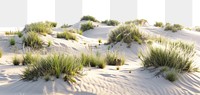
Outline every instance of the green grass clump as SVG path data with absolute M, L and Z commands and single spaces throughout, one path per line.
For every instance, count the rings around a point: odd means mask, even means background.
M 147 20 L 143 19 L 135 19 L 137 20 L 129 21 L 125 22 L 125 24 L 134 24 L 140 26 L 144 26 L 147 22 L 148 24 Z
M 23 44 L 24 42 L 25 46 L 28 46 L 32 48 L 37 49 L 44 47 L 42 46 L 43 42 L 42 40 L 36 32 L 32 31 L 30 32 L 28 32 L 26 36 L 23 38 Z
M 54 54 L 52 55 L 48 55 L 47 57 L 41 58 L 41 59 L 36 62 L 38 63 L 33 64 L 28 66 L 23 73 L 22 78 L 23 80 L 27 80 L 27 81 L 31 80 L 35 80 L 41 77 L 44 77 L 48 75 L 52 76 L 56 76 L 54 77 L 58 78 L 62 76 L 60 75 L 64 75 L 63 79 L 66 81 L 70 82 L 68 83 L 72 83 L 76 82 L 74 78 L 75 77 L 78 75 L 80 75 L 80 71 L 81 71 L 83 66 L 82 65 L 79 58 L 73 56 L 63 55 Z
M 163 30 L 168 31 L 176 32 L 183 29 L 183 26 L 179 24 L 177 24 L 171 25 L 170 23 L 166 23 L 165 28 L 165 29 Z
M 84 20 L 89 21 L 98 22 L 100 21 L 96 20 L 97 19 L 92 16 L 88 16 L 90 15 L 86 16 L 83 16 L 81 19 L 82 22 Z
M 119 66 L 124 65 L 125 61 L 124 57 L 120 56 L 119 56 L 117 52 L 107 52 L 105 59 L 105 60 L 108 65 L 112 65 Z
M 64 24 L 60 27 L 63 28 L 69 28 L 71 26 L 67 24 Z
M 120 24 L 121 23 L 116 20 L 106 20 L 101 22 L 109 26 L 116 26 Z
M 5 35 L 17 35 L 19 31 L 7 31 L 6 30 Z
M 77 38 L 75 34 L 68 31 L 63 31 L 65 32 L 59 33 L 57 34 L 57 38 L 65 38 L 67 40 L 77 40 Z
M 150 66 L 159 67 L 166 66 L 170 68 L 173 68 L 177 70 L 184 71 L 191 71 L 192 68 L 191 65 L 193 62 L 193 58 L 195 54 L 196 53 L 194 48 L 194 44 L 191 44 L 180 41 L 177 41 L 173 42 L 169 42 L 165 44 L 161 43 L 160 45 L 155 46 L 153 45 L 148 47 L 147 52 L 145 53 L 140 53 L 139 59 L 140 58 L 145 68 L 146 67 L 152 67 Z
M 14 38 L 11 38 L 10 41 L 10 45 L 15 45 L 15 43 L 16 43 Z
M 22 65 L 27 65 L 35 63 L 38 59 L 36 58 L 38 57 L 32 56 L 34 55 L 30 52 L 27 52 L 23 57 Z
M 126 43 L 130 43 L 134 41 L 135 41 L 141 44 L 142 40 L 142 35 L 139 30 L 135 25 L 131 24 L 125 24 L 127 25 L 122 25 L 111 31 L 110 35 L 109 33 L 109 37 L 108 41 L 109 43 L 113 43 L 122 41 Z
M 52 42 L 50 41 L 48 41 L 48 46 L 49 48 L 52 44 Z
M 0 49 L 0 59 L 2 57 L 3 53 L 2 49 Z
M 81 29 L 83 32 L 91 29 L 94 29 L 94 24 L 93 26 L 92 22 L 86 22 L 88 23 L 81 24 Z
M 200 27 L 198 26 L 195 27 L 195 31 L 196 31 L 200 32 Z
M 48 34 L 52 33 L 51 28 L 52 28 L 51 24 L 42 22 L 35 22 L 37 23 L 32 23 L 25 26 L 24 30 L 25 32 L 29 32 L 33 31 L 41 34 Z
M 52 27 L 56 27 L 57 25 L 57 23 L 55 22 L 47 21 L 45 22 L 48 26 Z
M 19 65 L 21 61 L 18 57 L 15 56 L 13 59 L 13 65 Z
M 94 67 L 98 67 L 103 69 L 104 67 L 105 69 L 106 64 L 103 57 L 98 54 L 86 54 L 82 53 L 81 56 L 81 62 L 84 66 L 88 66 L 91 67 L 89 66 Z
M 166 74 L 165 78 L 170 81 L 173 82 L 178 79 L 177 75 L 177 71 L 173 70 L 166 72 Z
M 162 22 L 157 22 L 153 25 L 156 27 L 163 27 L 164 26 Z
M 17 34 L 20 39 L 23 35 L 22 32 L 18 32 Z

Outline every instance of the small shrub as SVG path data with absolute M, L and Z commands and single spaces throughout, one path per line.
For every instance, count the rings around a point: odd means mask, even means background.
M 18 32 L 17 34 L 20 39 L 23 35 L 22 32 Z
M 125 61 L 125 59 L 121 56 L 119 56 L 117 52 L 107 52 L 105 59 L 105 60 L 108 65 L 112 65 L 119 66 L 124 65 Z
M 47 34 L 45 33 L 50 34 L 52 32 L 51 29 L 51 28 L 50 24 L 42 22 L 35 22 L 37 23 L 32 23 L 25 26 L 24 31 L 27 32 L 32 32 L 32 31 L 42 34 Z
M 91 29 L 94 29 L 94 24 L 93 26 L 92 22 L 88 22 L 84 24 L 81 24 L 81 29 L 83 32 Z
M 20 59 L 15 56 L 13 59 L 13 65 L 19 65 L 21 61 L 20 60 Z
M 156 27 L 163 27 L 163 23 L 161 22 L 157 22 L 153 25 Z
M 11 38 L 10 41 L 10 45 L 15 45 L 15 43 L 16 43 L 14 38 Z
M 70 83 L 74 83 L 75 81 L 74 77 L 78 75 L 81 75 L 80 72 L 82 69 L 82 64 L 80 64 L 80 59 L 79 59 L 76 57 L 66 55 L 62 55 L 55 54 L 51 55 L 46 56 L 48 57 L 41 58 L 41 59 L 37 61 L 37 64 L 33 64 L 28 66 L 23 73 L 22 78 L 23 80 L 27 80 L 28 81 L 38 79 L 40 77 L 44 77 L 48 75 L 54 76 L 58 78 L 62 75 L 66 75 L 64 76 L 64 80 L 68 81 Z
M 137 19 L 133 21 L 128 21 L 124 23 L 127 24 L 134 24 L 140 26 L 145 26 L 146 23 L 148 23 L 147 20 L 143 19 Z
M 111 33 L 109 35 L 108 43 L 111 43 L 123 41 L 126 43 L 130 43 L 134 41 L 134 40 L 138 42 L 139 43 L 141 43 L 142 39 L 142 35 L 139 31 L 139 30 L 135 25 L 131 24 L 126 24 L 128 25 L 122 25 L 111 31 Z
M 77 38 L 75 34 L 65 31 L 63 33 L 59 33 L 57 34 L 57 38 L 65 38 L 67 40 L 77 40 Z
M 170 81 L 173 82 L 176 80 L 177 80 L 177 72 L 175 70 L 171 70 L 171 71 L 166 72 L 166 74 L 165 78 Z
M 121 23 L 116 20 L 106 20 L 101 22 L 109 26 L 116 26 L 120 24 Z
M 81 21 L 85 20 L 88 21 L 98 22 L 100 21 L 96 20 L 97 19 L 93 17 L 88 15 L 89 16 L 83 16 L 81 19 Z
M 200 27 L 196 26 L 195 28 L 195 32 L 196 31 L 200 32 Z
M 60 27 L 63 28 L 69 28 L 71 26 L 67 24 L 64 24 Z
M 172 27 L 172 25 L 168 23 L 167 22 L 164 30 L 166 31 L 170 31 L 171 30 L 173 32 L 177 32 L 178 30 L 182 30 L 183 28 L 183 26 L 179 24 L 174 24 Z
M 45 22 L 48 26 L 52 27 L 56 27 L 57 25 L 57 23 L 55 22 L 47 21 Z

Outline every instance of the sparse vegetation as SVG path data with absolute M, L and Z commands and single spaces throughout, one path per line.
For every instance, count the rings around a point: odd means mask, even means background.
M 76 82 L 74 78 L 75 77 L 79 75 L 81 75 L 80 72 L 81 71 L 83 66 L 82 65 L 79 58 L 67 55 L 63 55 L 53 54 L 54 55 L 49 55 L 46 57 L 42 58 L 39 60 L 38 60 L 36 64 L 29 65 L 28 68 L 27 67 L 23 73 L 22 78 L 24 80 L 30 81 L 28 80 L 36 80 L 41 77 L 46 77 L 47 75 L 54 76 L 57 78 L 61 77 L 61 75 L 65 76 L 63 78 L 64 80 L 70 82 L 68 83 L 72 83 Z M 48 79 L 49 78 L 45 78 L 46 82 Z
M 57 38 L 65 38 L 67 40 L 77 40 L 77 39 L 76 35 L 70 32 L 66 31 L 63 31 L 65 32 L 59 33 L 57 34 Z
M 166 74 L 165 78 L 170 81 L 173 82 L 178 79 L 177 76 L 177 71 L 175 70 L 170 70 L 172 71 L 167 71 Z
M 5 35 L 17 35 L 19 31 L 7 31 L 6 33 L 5 31 Z
M 50 34 L 52 32 L 51 29 L 52 28 L 51 24 L 42 22 L 35 22 L 37 23 L 32 23 L 25 26 L 24 31 L 27 32 L 32 32 L 33 31 L 39 33 L 43 35 Z
M 156 27 L 163 27 L 164 26 L 162 22 L 157 22 L 153 25 Z
M 60 27 L 63 28 L 69 28 L 71 26 L 67 24 L 64 24 Z
M 143 19 L 135 19 L 137 20 L 129 21 L 125 22 L 125 24 L 134 24 L 140 26 L 145 26 L 146 23 L 148 23 L 147 20 Z
M 2 57 L 3 53 L 2 49 L 0 49 L 0 59 Z
M 47 21 L 45 22 L 48 26 L 52 27 L 56 27 L 57 25 L 57 23 L 55 22 Z
M 19 65 L 21 61 L 16 55 L 13 59 L 13 65 Z
M 124 65 L 125 61 L 124 57 L 123 56 L 119 56 L 117 52 L 107 52 L 105 59 L 105 60 L 108 65 L 112 65 L 119 66 Z
M 169 31 L 176 32 L 183 29 L 183 26 L 179 24 L 177 24 L 171 25 L 170 23 L 166 23 L 165 27 L 165 31 Z
M 11 38 L 10 41 L 10 45 L 15 45 L 15 43 L 16 43 L 14 38 Z
M 92 22 L 86 22 L 88 23 L 81 24 L 81 29 L 83 32 L 91 29 L 94 29 L 94 24 L 93 26 Z
M 28 32 L 26 36 L 26 37 L 23 38 L 23 44 L 24 42 L 25 46 L 28 46 L 32 48 L 37 49 L 44 47 L 42 46 L 43 42 L 37 33 L 33 31 L 30 32 Z
M 22 65 L 26 65 L 33 64 L 37 61 L 37 57 L 33 56 L 34 55 L 30 52 L 27 52 L 23 57 Z
M 109 43 L 113 43 L 122 41 L 126 43 L 130 43 L 134 41 L 138 42 L 140 45 L 142 42 L 142 35 L 139 30 L 135 25 L 131 24 L 125 24 L 127 25 L 122 25 L 111 31 L 110 35 L 109 33 L 109 37 L 108 41 Z
M 82 22 L 84 20 L 89 21 L 98 22 L 100 21 L 96 20 L 97 19 L 92 16 L 88 16 L 90 15 L 86 16 L 83 16 L 81 19 Z
M 106 20 L 101 22 L 109 26 L 116 26 L 120 24 L 121 23 L 116 20 Z

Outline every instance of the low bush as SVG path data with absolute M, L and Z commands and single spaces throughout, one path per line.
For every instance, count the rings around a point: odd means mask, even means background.
M 77 40 L 77 39 L 76 35 L 70 32 L 66 31 L 63 31 L 65 32 L 59 33 L 57 34 L 57 38 L 65 38 L 67 40 Z
M 167 31 L 168 31 L 176 32 L 183 29 L 183 26 L 179 24 L 176 24 L 172 25 L 169 23 L 167 23 L 164 30 Z
M 42 40 L 36 32 L 32 31 L 30 32 L 28 32 L 26 36 L 23 38 L 23 44 L 24 42 L 25 46 L 28 46 L 32 48 L 37 49 L 44 47 L 42 46 L 43 42 Z
M 161 22 L 157 22 L 153 25 L 156 27 L 163 27 L 163 23 Z
M 11 38 L 10 41 L 10 45 L 15 45 L 15 43 L 16 43 L 14 38 Z
M 110 35 L 109 33 L 109 37 L 108 41 L 109 43 L 113 43 L 122 41 L 126 43 L 130 43 L 134 41 L 135 41 L 141 44 L 142 42 L 142 35 L 139 30 L 135 25 L 131 24 L 125 24 L 127 25 L 122 25 L 111 31 Z
M 124 65 L 125 61 L 124 57 L 120 56 L 119 56 L 117 52 L 107 52 L 105 59 L 105 60 L 108 65 L 112 65 L 119 66 Z
M 116 20 L 106 20 L 101 22 L 109 26 L 116 26 L 120 24 L 121 23 Z
M 93 22 L 86 22 L 88 23 L 81 24 L 81 29 L 83 32 L 91 29 L 94 29 L 95 26 L 91 23 Z
M 32 23 L 25 26 L 24 30 L 25 32 L 29 32 L 33 31 L 41 34 L 50 34 L 52 32 L 51 29 L 52 28 L 50 24 L 42 22 L 35 22 L 37 23 Z
M 82 53 L 81 56 L 81 62 L 84 66 L 88 66 L 91 67 L 89 66 L 94 67 L 98 67 L 103 69 L 104 67 L 105 69 L 106 64 L 104 60 L 104 57 L 103 57 L 98 54 L 86 54 Z
M 96 20 L 97 19 L 92 16 L 88 16 L 90 15 L 86 16 L 83 16 L 81 19 L 82 22 L 84 20 L 89 21 L 98 22 L 100 21 Z
M 39 60 L 38 60 L 36 64 L 29 65 L 28 68 L 27 67 L 23 73 L 22 78 L 24 80 L 30 81 L 28 80 L 37 80 L 38 78 L 48 76 L 46 75 L 55 76 L 57 78 L 61 77 L 61 75 L 65 76 L 63 78 L 64 80 L 69 82 L 70 83 L 74 83 L 75 81 L 74 77 L 81 75 L 80 72 L 81 71 L 83 66 L 82 65 L 80 62 L 80 59 L 76 57 L 66 55 L 62 55 L 54 54 L 53 55 L 49 55 L 46 57 L 42 58 Z
M 13 59 L 13 65 L 19 65 L 21 61 L 18 57 L 15 56 Z

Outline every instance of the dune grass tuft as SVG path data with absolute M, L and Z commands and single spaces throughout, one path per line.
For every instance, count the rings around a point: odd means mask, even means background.
M 68 31 L 63 31 L 65 32 L 59 33 L 57 34 L 57 38 L 65 38 L 67 40 L 77 40 L 77 38 L 75 34 Z
M 18 32 L 17 34 L 20 39 L 23 35 L 22 32 Z
M 200 27 L 198 26 L 195 27 L 195 31 L 196 31 L 200 32 Z
M 87 15 L 89 16 L 83 16 L 81 19 L 81 21 L 85 20 L 88 21 L 99 22 L 95 17 L 91 16 Z
M 41 77 L 45 77 L 48 75 L 53 76 L 57 78 L 61 77 L 61 75 L 64 75 L 63 79 L 66 81 L 68 81 L 70 83 L 74 83 L 75 81 L 74 77 L 77 77 L 75 76 L 80 75 L 80 71 L 81 71 L 83 66 L 82 65 L 79 58 L 67 55 L 53 54 L 54 55 L 49 55 L 46 57 L 42 58 L 35 63 L 31 65 L 28 66 L 23 73 L 22 78 L 24 80 L 28 80 L 26 81 L 32 80 L 36 80 Z M 46 78 L 45 78 L 45 80 L 49 80 Z
M 23 37 L 23 44 L 24 42 L 25 46 L 28 46 L 32 48 L 37 49 L 44 47 L 42 46 L 43 42 L 42 40 L 36 32 L 32 31 L 30 33 L 29 31 L 25 37 Z
M 36 58 L 41 56 L 37 56 L 37 57 L 32 54 L 31 52 L 28 52 L 23 56 L 22 65 L 28 65 L 33 64 L 38 60 L 40 59 Z
M 130 21 L 126 21 L 125 24 L 134 24 L 140 26 L 145 26 L 146 23 L 148 23 L 147 20 L 143 19 L 135 19 L 137 20 Z
M 51 34 L 52 33 L 51 28 L 52 28 L 51 24 L 44 22 L 35 22 L 37 23 L 32 23 L 25 26 L 24 30 L 25 32 L 29 32 L 33 31 L 39 33 L 43 35 L 47 34 Z
M 179 24 L 177 24 L 171 25 L 170 23 L 166 23 L 165 28 L 165 29 L 163 30 L 168 31 L 176 32 L 183 29 L 183 26 Z
M 172 82 L 176 81 L 178 78 L 177 76 L 178 74 L 176 70 L 169 70 L 171 71 L 167 71 L 165 77 L 166 79 Z
M 83 32 L 91 29 L 94 29 L 94 24 L 93 26 L 92 22 L 86 22 L 88 23 L 81 24 L 81 29 Z
M 122 41 L 126 43 L 130 43 L 134 41 L 138 42 L 140 45 L 142 42 L 142 35 L 137 27 L 133 24 L 125 24 L 127 25 L 122 25 L 118 27 L 111 31 L 110 35 L 109 33 L 109 37 L 108 41 L 109 43 L 113 43 Z
M 163 27 L 164 26 L 162 22 L 157 22 L 153 25 L 156 27 Z
M 64 24 L 60 27 L 63 28 L 69 28 L 71 26 L 67 24 Z
M 13 61 L 13 65 L 20 65 L 21 61 L 21 59 L 16 56 L 14 56 Z
M 55 22 L 47 21 L 45 22 L 48 26 L 52 27 L 56 27 L 57 25 L 57 23 Z
M 3 53 L 2 49 L 0 49 L 0 59 L 2 57 Z
M 106 20 L 101 22 L 109 26 L 116 26 L 120 24 L 120 22 L 116 20 Z
M 150 67 L 152 66 L 157 67 L 166 66 L 170 68 L 173 68 L 177 70 L 184 71 L 190 71 L 192 68 L 191 64 L 193 63 L 193 58 L 195 54 L 196 53 L 194 48 L 194 44 L 190 44 L 185 42 L 179 41 L 173 41 L 175 42 L 162 43 L 160 44 L 158 43 L 154 45 L 154 44 L 150 46 L 147 48 L 147 52 L 145 53 L 140 52 L 139 54 L 140 54 L 139 58 L 140 58 L 145 68 L 146 67 Z
M 15 43 L 16 43 L 14 38 L 12 38 L 10 39 L 10 43 L 11 47 L 13 45 L 15 45 Z
M 118 56 L 120 55 L 116 52 L 107 52 L 105 59 L 105 60 L 108 65 L 112 65 L 119 66 L 124 65 L 125 61 L 125 58 L 122 56 Z

